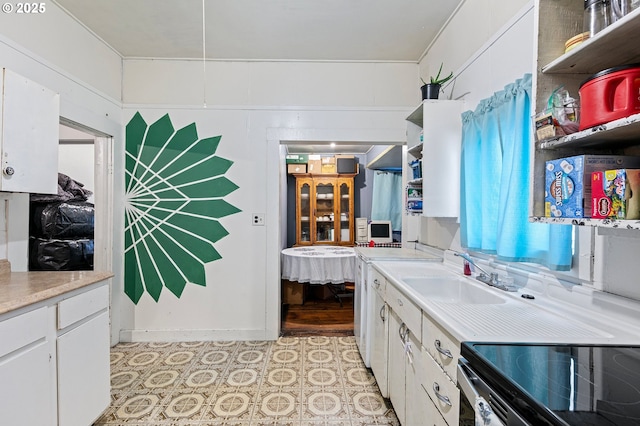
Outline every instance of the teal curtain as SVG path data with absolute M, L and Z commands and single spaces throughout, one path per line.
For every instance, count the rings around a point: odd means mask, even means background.
M 371 217 L 372 220 L 390 220 L 392 224 L 392 231 L 401 231 L 402 227 L 402 173 L 382 171 L 375 171 L 373 182 L 372 208 Z
M 493 254 L 505 261 L 540 263 L 554 270 L 567 270 L 571 269 L 572 247 L 572 226 L 530 223 L 528 219 L 529 194 L 531 174 L 531 150 L 533 134 L 531 127 L 531 74 L 526 74 L 523 78 L 506 86 L 503 90 L 480 102 L 475 111 L 467 111 L 462 114 L 463 127 L 461 169 L 461 210 L 460 225 L 462 246 L 472 250 Z

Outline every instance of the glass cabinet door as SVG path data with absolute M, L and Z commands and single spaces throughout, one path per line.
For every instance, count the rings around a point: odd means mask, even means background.
M 311 211 L 311 199 L 310 195 L 311 191 L 311 185 L 308 183 L 303 183 L 300 187 L 300 214 L 299 212 L 300 221 L 299 225 L 300 229 L 300 242 L 311 242 L 312 229 L 311 224 L 312 224 L 311 220 L 312 216 Z
M 315 203 L 316 209 L 315 213 L 316 227 L 316 241 L 320 243 L 330 243 L 335 241 L 335 237 L 334 196 L 334 183 L 317 183 L 315 187 L 316 189 L 316 198 Z
M 349 242 L 352 240 L 351 235 L 352 230 L 351 229 L 351 199 L 350 188 L 348 184 L 342 181 L 339 186 L 339 192 L 340 196 L 339 203 L 339 209 L 340 233 L 338 241 L 341 242 Z

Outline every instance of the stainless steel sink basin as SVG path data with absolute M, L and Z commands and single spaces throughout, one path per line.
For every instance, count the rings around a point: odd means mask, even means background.
M 496 294 L 495 291 L 487 287 L 486 289 L 466 279 L 452 276 L 435 276 L 431 277 L 409 277 L 401 279 L 403 282 L 428 300 L 444 303 L 467 304 L 501 304 L 506 302 L 506 299 Z

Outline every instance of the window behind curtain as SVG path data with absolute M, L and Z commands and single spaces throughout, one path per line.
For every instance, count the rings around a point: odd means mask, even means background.
M 482 100 L 474 111 L 467 111 L 462 114 L 463 127 L 461 169 L 461 210 L 460 225 L 462 246 L 472 250 L 493 254 L 506 261 L 539 263 L 555 270 L 569 270 L 571 266 L 572 227 L 568 225 L 556 225 L 528 222 L 528 208 L 531 172 L 531 149 L 533 142 L 531 123 L 531 74 L 526 74 L 522 79 L 510 84 L 489 98 Z

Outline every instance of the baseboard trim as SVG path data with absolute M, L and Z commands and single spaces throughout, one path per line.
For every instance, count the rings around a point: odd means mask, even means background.
M 273 335 L 269 330 L 121 330 L 119 342 L 181 342 L 204 341 L 239 341 L 256 340 L 260 341 L 269 340 L 276 340 Z

